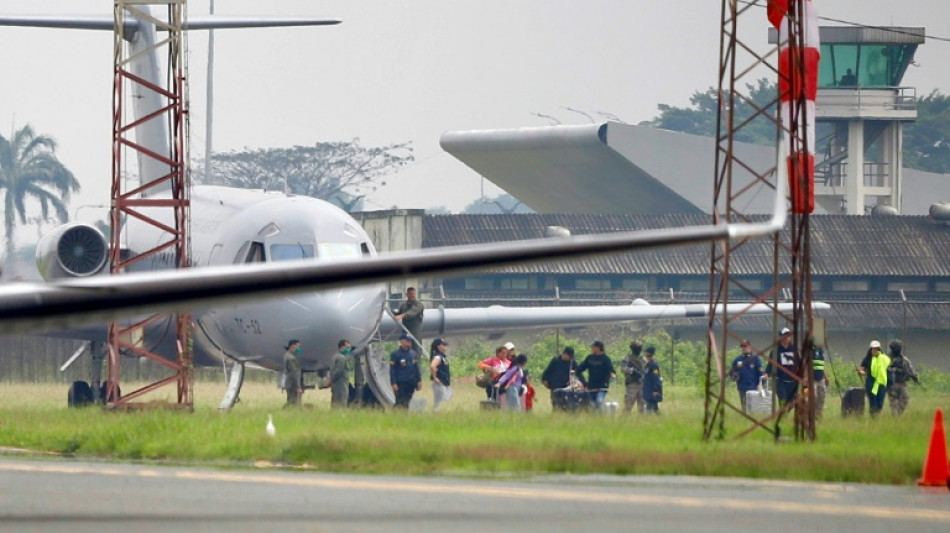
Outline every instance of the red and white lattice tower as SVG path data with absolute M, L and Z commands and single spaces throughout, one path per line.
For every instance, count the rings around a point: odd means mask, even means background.
M 808 237 L 808 217 L 814 206 L 814 132 L 819 52 L 817 12 L 812 0 L 754 0 L 742 3 L 722 0 L 719 76 L 719 107 L 713 214 L 714 222 L 746 222 L 752 217 L 742 211 L 750 196 L 759 194 L 762 187 L 774 189 L 788 183 L 790 227 L 774 236 L 769 243 L 760 239 L 717 243 L 712 246 L 710 277 L 710 317 L 708 328 L 704 438 L 722 438 L 726 436 L 725 413 L 728 408 L 748 427 L 736 434 L 741 436 L 761 428 L 779 437 L 779 423 L 788 412 L 794 412 L 794 436 L 799 439 L 814 439 L 814 405 L 811 379 L 812 353 L 805 345 L 812 332 L 810 268 Z M 738 321 L 746 319 L 741 313 L 730 316 L 714 313 L 717 306 L 727 304 L 730 297 L 773 306 L 772 331 L 789 326 L 799 352 L 793 377 L 800 385 L 794 400 L 761 419 L 742 411 L 732 382 L 728 378 L 727 350 L 736 347 L 742 337 L 735 328 Z M 734 137 L 760 115 L 774 121 L 776 112 L 780 117 L 776 166 L 760 172 L 752 170 L 757 166 L 733 150 Z M 773 284 L 759 289 L 732 275 L 738 259 L 773 262 Z M 762 65 L 773 70 L 778 79 L 778 93 L 771 105 L 757 108 L 748 92 Z M 780 35 L 779 48 L 760 55 L 755 50 L 760 48 L 763 6 Z M 734 186 L 733 173 L 753 173 L 753 185 Z M 740 103 L 756 110 L 753 117 L 736 118 L 735 112 Z M 756 352 L 768 357 L 776 345 L 775 341 L 765 346 L 753 346 Z M 792 313 L 778 311 L 779 298 L 791 299 Z
M 141 0 L 114 0 L 113 160 L 111 198 L 111 240 L 110 273 L 117 276 L 137 263 L 170 259 L 175 267 L 184 268 L 190 264 L 188 163 L 185 28 L 186 0 L 145 1 Z M 106 404 L 111 407 L 131 407 L 157 405 L 192 408 L 192 367 L 191 318 L 187 314 L 174 316 L 160 315 L 143 318 L 132 324 L 112 323 L 109 327 Z M 171 376 L 132 391 L 120 391 L 119 367 L 122 354 L 145 357 L 168 368 Z M 161 321 L 170 321 L 176 333 L 176 358 L 170 360 L 152 352 L 138 341 L 142 330 Z M 132 220 L 153 228 L 160 239 L 149 250 L 122 250 L 124 220 Z M 176 402 L 143 402 L 140 397 L 171 383 L 177 386 Z M 138 162 L 139 180 L 133 187 L 128 187 L 124 174 L 127 154 Z M 157 75 L 163 65 L 151 64 L 153 58 L 167 58 L 166 76 Z M 133 71 L 133 65 L 138 65 L 141 71 Z

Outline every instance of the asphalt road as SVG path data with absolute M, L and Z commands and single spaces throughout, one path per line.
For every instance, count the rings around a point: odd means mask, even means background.
M 453 533 L 515 531 L 529 533 L 630 531 L 673 532 L 785 532 L 858 531 L 862 533 L 905 531 L 950 531 L 950 491 L 905 487 L 684 477 L 547 476 L 506 481 L 439 477 L 422 478 L 328 474 L 267 469 L 227 470 L 53 460 L 28 460 L 0 457 L 0 531 L 139 532 L 221 531 L 229 533 L 271 531 L 358 532 L 372 531 L 411 532 L 449 531 Z

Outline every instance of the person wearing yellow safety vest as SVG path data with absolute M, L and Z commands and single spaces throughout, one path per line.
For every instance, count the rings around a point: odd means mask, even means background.
M 888 383 L 887 370 L 891 362 L 889 357 L 881 352 L 880 341 L 872 340 L 867 354 L 862 361 L 858 370 L 859 374 L 865 377 L 865 388 L 868 396 L 869 410 L 872 416 L 877 415 L 883 408 Z

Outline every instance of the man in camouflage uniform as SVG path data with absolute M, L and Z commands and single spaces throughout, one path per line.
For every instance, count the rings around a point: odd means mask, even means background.
M 631 342 L 630 347 L 631 352 L 622 359 L 621 364 L 621 372 L 625 377 L 626 388 L 624 399 L 624 410 L 629 413 L 635 404 L 639 413 L 644 412 L 645 404 L 642 395 L 642 384 L 645 366 L 645 362 L 641 357 L 641 353 L 643 345 L 641 340 L 637 339 Z
M 891 352 L 891 362 L 888 368 L 888 385 L 887 393 L 891 410 L 893 415 L 900 415 L 905 411 L 909 403 L 909 394 L 907 390 L 907 382 L 913 380 L 919 384 L 919 377 L 912 364 L 907 357 L 902 354 L 902 344 L 900 340 L 894 340 L 889 345 Z

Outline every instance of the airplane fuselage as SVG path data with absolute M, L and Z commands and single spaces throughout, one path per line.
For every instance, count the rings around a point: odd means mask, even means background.
M 289 196 L 282 193 L 213 186 L 195 186 L 191 192 L 191 264 L 196 267 L 245 264 L 252 269 L 255 264 L 304 259 L 328 261 L 376 255 L 375 248 L 363 228 L 347 213 L 325 201 L 303 196 Z M 196 362 L 205 364 L 226 359 L 247 360 L 265 368 L 278 369 L 288 339 L 300 339 L 303 344 L 302 364 L 307 370 L 326 367 L 340 339 L 347 339 L 355 346 L 364 346 L 376 333 L 383 313 L 386 297 L 383 283 L 327 291 L 309 292 L 278 298 L 265 296 L 250 302 L 193 311 Z M 159 228 L 131 219 L 124 230 L 123 246 L 137 254 L 169 239 Z M 146 331 L 145 339 L 156 351 L 172 353 L 165 322 Z M 128 270 L 135 271 L 175 268 L 176 262 L 170 252 L 151 256 Z M 168 220 L 172 214 L 157 209 L 149 213 L 156 218 Z

